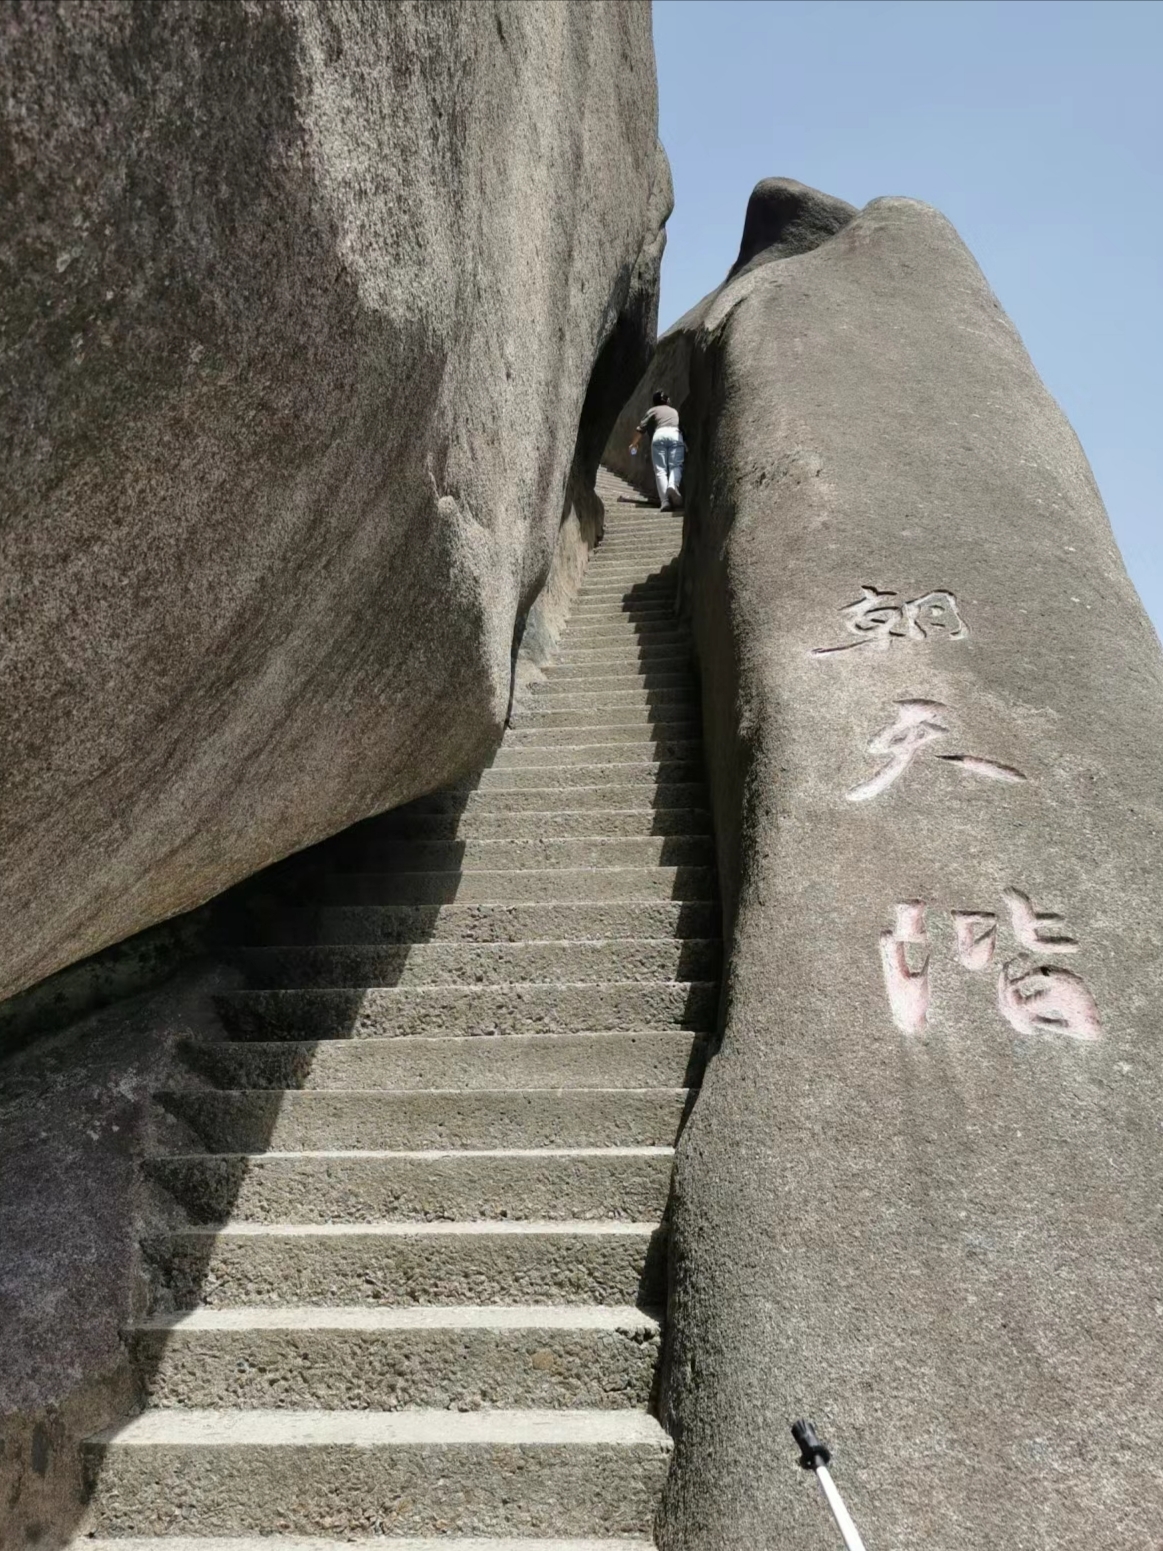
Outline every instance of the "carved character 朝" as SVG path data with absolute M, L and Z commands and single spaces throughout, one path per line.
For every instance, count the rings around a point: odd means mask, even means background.
M 933 590 L 915 599 L 898 601 L 898 593 L 863 584 L 860 598 L 840 609 L 844 628 L 858 639 L 835 646 L 812 648 L 810 656 L 824 657 L 862 648 L 886 652 L 894 639 L 918 642 L 941 637 L 953 641 L 965 639 L 969 632 L 960 615 L 954 594 L 944 589 Z

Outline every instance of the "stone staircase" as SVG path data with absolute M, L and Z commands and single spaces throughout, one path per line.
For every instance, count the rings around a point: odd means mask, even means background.
M 221 999 L 228 1040 L 188 1047 L 189 1083 L 158 1097 L 166 1144 L 148 1167 L 181 1214 L 145 1242 L 154 1311 L 130 1336 L 147 1409 L 85 1447 L 92 1498 L 90 1551 L 322 1551 L 350 1541 L 466 1551 L 615 1551 L 647 1546 L 671 1445 L 652 1412 L 666 1296 L 665 1216 L 674 1146 L 716 1017 L 721 949 L 714 863 L 689 638 L 673 619 L 673 566 L 681 519 L 641 509 L 629 488 L 604 478 L 608 535 L 591 562 L 557 659 L 473 789 L 442 793 L 354 829 L 326 846 L 310 899 L 267 912 L 239 959 L 250 987 Z

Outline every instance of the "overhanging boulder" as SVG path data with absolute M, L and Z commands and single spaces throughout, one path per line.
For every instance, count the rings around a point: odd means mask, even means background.
M 190 5 L 9 7 L 3 18 L 3 371 L 3 818 L 0 824 L 0 996 L 205 899 L 278 858 L 467 772 L 500 736 L 522 626 L 552 567 L 574 453 L 590 475 L 621 397 L 619 372 L 639 373 L 651 350 L 669 176 L 656 141 L 656 99 L 647 5 Z

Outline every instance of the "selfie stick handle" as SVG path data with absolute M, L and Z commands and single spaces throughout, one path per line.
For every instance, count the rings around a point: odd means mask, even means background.
M 831 1458 L 830 1450 L 817 1436 L 811 1423 L 802 1420 L 794 1423 L 791 1430 L 794 1438 L 801 1451 L 800 1464 L 802 1468 L 814 1471 L 827 1503 L 842 1536 L 847 1551 L 866 1551 L 863 1541 L 844 1503 L 827 1467 Z

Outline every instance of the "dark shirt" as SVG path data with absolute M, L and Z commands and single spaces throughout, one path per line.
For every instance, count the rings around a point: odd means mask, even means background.
M 636 429 L 641 433 L 647 433 L 651 436 L 659 429 L 679 429 L 679 413 L 672 405 L 657 405 L 649 408 Z

